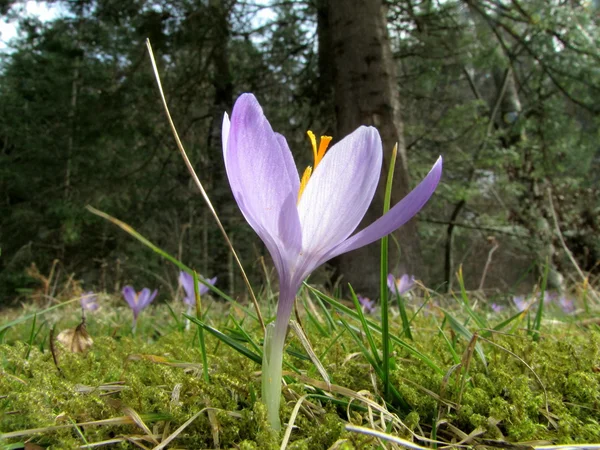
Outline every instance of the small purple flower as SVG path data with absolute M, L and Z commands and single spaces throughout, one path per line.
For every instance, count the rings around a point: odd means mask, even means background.
M 574 312 L 575 310 L 575 304 L 573 300 L 563 295 L 558 299 L 558 303 L 564 313 L 569 314 Z
M 185 304 L 191 307 L 195 306 L 195 294 L 194 289 L 193 276 L 188 273 L 182 270 L 179 275 L 179 280 L 186 294 L 183 300 L 184 300 Z M 209 288 L 203 284 L 198 281 L 198 292 L 201 297 L 209 292 Z M 205 281 L 212 285 L 216 283 L 218 277 L 214 277 Z M 199 275 L 199 279 L 201 278 Z
M 529 305 L 524 296 L 513 296 L 512 300 L 516 307 L 520 312 L 524 311 Z
M 492 303 L 491 307 L 492 309 L 495 313 L 499 313 L 505 309 L 506 308 L 502 305 L 496 304 L 497 303 Z
M 553 302 L 558 300 L 558 295 L 556 292 L 552 291 L 544 291 L 544 298 L 543 296 L 544 301 L 544 305 L 547 305 Z
M 91 291 L 84 293 L 80 300 L 81 306 L 84 310 L 92 312 L 97 310 L 99 307 L 97 296 Z
M 375 306 L 374 301 L 373 301 L 366 297 L 360 296 L 362 295 L 357 295 L 358 300 L 362 307 L 363 313 L 373 313 L 375 308 Z
M 411 275 L 404 274 L 399 278 L 397 279 L 390 273 L 387 278 L 387 284 L 390 291 L 395 295 L 403 295 L 412 289 L 415 283 L 415 277 Z
M 148 306 L 153 301 L 157 294 L 157 290 L 151 291 L 147 288 L 142 289 L 138 294 L 133 287 L 128 285 L 123 288 L 122 293 L 125 299 L 132 310 L 133 314 L 132 330 L 135 332 L 135 330 L 139 313 Z

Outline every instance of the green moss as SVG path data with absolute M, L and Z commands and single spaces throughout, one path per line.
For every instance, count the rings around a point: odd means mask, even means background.
M 29 346 L 18 340 L 0 347 L 3 374 L 0 379 L 0 430 L 11 431 L 67 425 L 63 428 L 42 433 L 34 438 L 35 443 L 56 448 L 74 448 L 84 443 L 71 424 L 124 416 L 129 408 L 141 415 L 148 426 L 161 434 L 167 428 L 170 433 L 199 411 L 214 407 L 213 423 L 205 410 L 175 440 L 177 448 L 214 448 L 213 426 L 217 425 L 221 448 L 278 449 L 281 437 L 268 428 L 264 406 L 256 399 L 260 392 L 259 366 L 212 337 L 207 338 L 210 383 L 205 383 L 200 366 L 202 358 L 192 332 L 186 334 L 174 329 L 151 340 L 151 329 L 139 329 L 137 338 L 125 334 L 112 337 L 114 325 L 111 318 L 110 327 L 95 323 L 88 327 L 96 343 L 86 355 L 59 351 L 60 374 L 47 347 L 42 352 L 36 342 L 26 360 Z M 593 330 L 562 328 L 550 329 L 538 343 L 523 334 L 493 336 L 494 342 L 503 349 L 481 342 L 488 362 L 487 368 L 474 356 L 467 372 L 458 367 L 448 377 L 435 371 L 402 348 L 394 347 L 396 363 L 390 375 L 390 381 L 410 407 L 408 411 L 386 406 L 405 424 L 388 431 L 407 439 L 411 438 L 410 431 L 427 436 L 433 422 L 442 418 L 437 435 L 445 438 L 453 433 L 445 422 L 467 434 L 477 428 L 485 430 L 484 438 L 512 441 L 546 440 L 562 444 L 600 442 L 600 374 L 595 370 L 600 364 L 600 334 Z M 297 416 L 288 449 L 322 449 L 337 444 L 341 448 L 372 448 L 378 444 L 372 437 L 345 431 L 347 422 L 370 427 L 370 416 L 361 402 L 337 394 L 338 403 L 323 401 L 323 392 L 308 386 L 303 380 L 292 380 L 288 387 L 296 396 L 283 398 L 280 416 L 284 425 L 288 422 L 297 398 L 305 394 L 316 394 L 322 397 L 309 397 L 311 415 L 302 408 Z M 333 383 L 366 395 L 381 405 L 382 386 L 352 337 L 344 334 L 332 345 L 336 332 L 327 338 L 305 324 L 316 353 L 327 353 L 322 362 Z M 415 347 L 447 373 L 455 365 L 445 340 L 430 329 L 437 329 L 436 317 L 418 317 L 414 325 Z M 80 429 L 90 443 L 124 435 L 142 434 L 142 430 L 133 423 L 105 426 L 85 426 Z M 286 355 L 286 360 L 309 377 L 321 379 L 309 361 Z M 465 352 L 467 343 L 457 339 L 455 350 L 460 356 Z M 251 327 L 248 331 L 258 343 L 261 337 L 257 329 Z M 123 443 L 120 448 L 134 448 L 133 444 Z M 399 323 L 391 327 L 399 333 Z

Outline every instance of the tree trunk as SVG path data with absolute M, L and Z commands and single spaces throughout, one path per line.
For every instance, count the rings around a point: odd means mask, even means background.
M 230 229 L 230 213 L 221 206 L 231 203 L 231 197 L 227 189 L 222 188 L 228 185 L 224 169 L 221 137 L 223 116 L 224 112 L 231 112 L 233 104 L 233 85 L 229 62 L 228 44 L 229 40 L 229 17 L 230 11 L 225 0 L 209 0 L 208 6 L 210 14 L 214 18 L 212 36 L 212 81 L 214 93 L 211 122 L 207 145 L 208 149 L 208 173 L 210 178 L 211 196 L 213 204 L 220 205 L 219 210 L 221 220 L 226 230 Z M 213 225 L 210 229 L 202 230 L 207 240 L 206 244 L 211 259 L 212 265 L 204 276 L 209 277 L 218 276 L 220 288 L 227 292 L 232 286 L 227 286 L 231 280 L 227 275 L 229 271 L 228 257 L 229 253 L 227 247 L 221 239 L 210 239 L 209 235 L 216 233 L 216 229 Z M 209 211 L 205 211 L 203 216 L 207 217 Z M 208 223 L 205 223 L 204 227 L 208 227 Z
M 396 167 L 394 188 L 392 194 L 392 205 L 408 193 L 410 188 L 401 114 L 401 106 L 396 76 L 396 70 L 387 29 L 386 8 L 381 0 L 327 0 L 327 30 L 332 48 L 327 50 L 332 56 L 335 106 L 337 123 L 337 140 L 355 130 L 359 125 L 371 125 L 377 127 L 382 137 L 384 152 L 382 177 L 372 204 L 363 221 L 361 228 L 372 222 L 382 214 L 385 180 L 393 147 L 398 142 L 398 157 Z M 374 244 L 337 258 L 333 263 L 346 282 L 350 282 L 356 290 L 367 295 L 376 295 L 379 288 L 379 243 Z M 426 278 L 421 257 L 416 221 L 412 220 L 396 233 L 403 254 L 398 255 L 394 246 L 390 247 L 390 268 L 401 267 L 402 271 L 413 274 L 419 278 Z

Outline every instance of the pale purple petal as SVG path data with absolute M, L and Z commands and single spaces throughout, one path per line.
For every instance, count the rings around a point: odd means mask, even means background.
M 284 138 L 273 131 L 254 95 L 244 94 L 236 101 L 230 123 L 225 115 L 222 132 L 229 133 L 223 137 L 225 165 L 229 181 L 236 201 L 247 221 L 261 238 L 269 250 L 279 270 L 283 270 L 284 262 L 287 258 L 286 252 L 299 252 L 301 245 L 301 234 L 296 202 L 299 186 L 299 177 L 290 151 Z
M 193 279 L 192 275 L 191 275 L 184 271 L 180 271 L 179 277 L 179 281 L 186 295 L 186 299 L 188 297 L 193 298 L 194 296 L 194 292 Z
M 314 171 L 298 203 L 298 209 L 302 231 L 302 250 L 311 254 L 324 253 L 345 240 L 356 228 L 364 216 L 373 198 L 381 174 L 382 154 L 381 140 L 376 129 L 372 127 L 360 127 L 331 148 Z
M 95 294 L 91 291 L 84 293 L 84 295 L 80 298 L 81 307 L 86 310 L 91 311 L 96 311 L 99 307 L 97 296 L 96 294 Z
M 504 306 L 494 303 L 493 302 L 491 306 L 492 310 L 496 313 L 499 313 L 504 310 Z
M 575 305 L 573 300 L 565 296 L 561 296 L 558 301 L 559 305 L 564 313 L 569 314 L 574 312 L 575 310 Z
M 397 289 L 399 294 L 402 295 L 406 293 L 412 289 L 415 283 L 415 277 L 411 275 L 410 276 L 407 274 L 403 274 L 401 278 L 397 281 Z
M 144 288 L 138 295 L 138 301 L 137 299 L 138 306 L 138 310 L 140 311 L 144 309 L 153 301 L 157 294 L 157 290 L 151 291 L 147 288 Z
M 514 296 L 512 299 L 514 303 L 518 310 L 519 311 L 523 311 L 528 307 L 527 302 L 523 296 Z
M 394 231 L 413 217 L 425 204 L 429 199 L 435 190 L 440 180 L 442 172 L 442 158 L 440 157 L 434 165 L 429 173 L 416 188 L 411 191 L 408 195 L 393 207 L 383 216 L 333 249 L 328 256 L 327 259 L 334 257 L 369 244 Z
M 366 297 L 360 296 L 362 295 L 357 295 L 357 298 L 362 307 L 364 313 L 370 313 L 374 312 L 375 306 L 373 301 Z
M 395 293 L 395 286 L 396 288 L 395 280 L 396 282 L 394 275 L 391 273 L 389 273 L 387 277 L 387 285 L 389 290 L 393 293 Z
M 135 290 L 132 286 L 127 285 L 122 289 L 122 293 L 124 297 L 124 298 L 130 307 L 135 312 L 137 304 L 137 294 Z
M 183 300 L 187 305 L 191 306 L 195 306 L 195 295 L 193 283 L 193 276 L 184 271 L 180 271 L 179 280 L 186 294 Z M 198 292 L 200 296 L 207 294 L 210 290 L 207 286 L 200 282 L 203 277 L 199 276 L 198 288 Z M 204 279 L 208 284 L 213 285 L 217 282 L 217 276 L 208 280 Z

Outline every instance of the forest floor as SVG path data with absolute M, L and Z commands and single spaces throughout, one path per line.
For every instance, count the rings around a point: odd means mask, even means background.
M 83 331 L 79 298 L 63 298 L 39 307 L 30 302 L 2 313 L 0 332 L 0 444 L 4 449 L 143 448 L 213 449 L 218 448 L 256 449 L 471 448 L 573 448 L 573 444 L 588 444 L 582 448 L 599 448 L 600 438 L 600 328 L 597 324 L 599 307 L 580 285 L 568 313 L 557 299 L 543 302 L 540 291 L 531 295 L 521 312 L 508 295 L 487 297 L 479 293 L 457 292 L 455 296 L 435 296 L 422 289 L 405 299 L 408 322 L 403 321 L 395 298 L 391 300 L 389 380 L 388 394 L 382 379 L 380 311 L 360 315 L 351 300 L 339 300 L 307 286 L 299 293 L 297 322 L 288 335 L 285 359 L 281 433 L 270 432 L 261 398 L 260 376 L 263 333 L 251 307 L 203 298 L 203 327 L 185 320 L 182 300 L 154 304 L 141 312 L 135 335 L 131 328 L 131 312 L 121 297 L 99 294 L 100 309 L 87 312 Z M 276 293 L 262 293 L 263 316 L 273 316 Z M 206 349 L 207 367 L 203 367 L 201 338 Z

